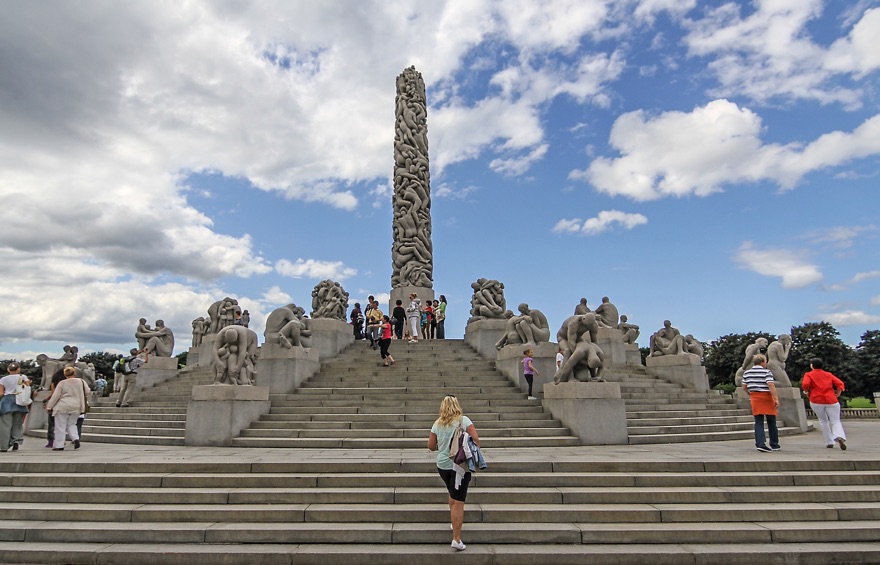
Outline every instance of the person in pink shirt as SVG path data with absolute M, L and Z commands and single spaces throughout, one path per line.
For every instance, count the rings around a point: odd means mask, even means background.
M 840 379 L 831 373 L 824 370 L 822 359 L 815 358 L 811 360 L 811 370 L 804 375 L 801 386 L 808 395 L 811 407 L 818 419 L 825 441 L 827 448 L 833 448 L 835 441 L 843 451 L 847 449 L 845 433 L 840 418 L 840 406 L 838 398 L 845 389 L 844 384 Z

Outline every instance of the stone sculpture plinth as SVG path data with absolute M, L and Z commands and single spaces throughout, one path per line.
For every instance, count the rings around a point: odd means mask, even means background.
M 411 302 L 410 298 L 410 294 L 415 293 L 420 301 L 423 308 L 427 305 L 428 300 L 434 301 L 435 296 L 433 288 L 429 288 L 417 286 L 406 285 L 401 287 L 392 288 L 387 311 L 385 313 L 390 317 L 396 304 L 396 300 L 401 300 L 403 309 L 409 308 Z M 409 322 L 405 319 L 404 324 L 405 331 L 409 329 Z
M 324 318 L 309 319 L 309 327 L 311 331 L 311 349 L 317 352 L 321 360 L 328 359 L 336 356 L 355 341 L 352 328 L 347 322 L 338 319 Z
M 471 322 L 467 324 L 464 335 L 464 341 L 481 355 L 490 359 L 495 359 L 497 354 L 496 344 L 504 334 L 506 330 L 507 319 L 479 319 Z
M 614 328 L 598 327 L 596 342 L 600 347 L 604 354 L 604 364 L 607 366 L 611 364 L 626 364 L 626 350 L 622 332 Z
M 801 432 L 807 432 L 809 428 L 808 420 L 807 420 L 804 401 L 801 395 L 800 389 L 791 387 L 782 387 L 777 384 L 776 388 L 779 401 L 778 416 L 787 426 L 799 428 Z
M 262 415 L 268 413 L 271 407 L 268 387 L 229 385 L 201 385 L 193 387 L 192 397 L 187 406 L 185 446 L 229 446 L 234 438 Z
M 39 390 L 35 395 L 29 409 L 27 416 L 24 421 L 24 432 L 27 436 L 31 430 L 46 429 L 48 421 L 48 414 L 42 402 L 49 399 L 51 395 L 50 390 Z
M 317 348 L 304 348 L 300 347 L 286 348 L 279 345 L 266 343 L 261 346 L 257 363 L 256 383 L 257 387 L 265 387 L 273 394 L 286 394 L 294 392 L 302 383 L 313 375 L 320 368 L 320 357 Z
M 619 383 L 610 382 L 565 382 L 557 384 L 546 384 L 543 388 L 544 395 L 543 406 L 550 411 L 554 418 L 558 419 L 578 437 L 583 445 L 628 444 L 625 404 L 621 396 Z
M 540 397 L 544 384 L 552 382 L 556 371 L 555 362 L 555 357 L 558 347 L 555 343 L 542 342 L 537 344 L 522 344 L 508 345 L 497 351 L 496 368 L 524 393 L 528 392 L 528 386 L 524 378 L 522 360 L 524 356 L 523 352 L 527 349 L 533 349 L 533 366 L 538 370 L 538 374 L 534 378 L 533 392 Z
M 645 360 L 648 374 L 682 385 L 687 389 L 703 392 L 710 390 L 706 369 L 701 365 L 700 357 L 693 354 L 682 354 L 676 355 L 651 356 Z
M 626 344 L 625 342 L 624 347 L 626 360 L 626 364 L 631 365 L 642 365 L 641 355 L 638 344 Z
M 135 390 L 140 391 L 177 377 L 178 373 L 178 359 L 175 357 L 158 357 L 150 356 L 149 361 L 138 368 L 137 373 Z

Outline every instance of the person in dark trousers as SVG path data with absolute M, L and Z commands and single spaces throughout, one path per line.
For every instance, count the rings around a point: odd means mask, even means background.
M 363 330 L 364 316 L 362 312 L 360 303 L 355 303 L 350 315 L 350 320 L 353 327 L 354 340 L 360 340 L 364 338 Z
M 405 310 L 402 306 L 402 300 L 398 299 L 394 308 L 392 311 L 392 318 L 394 321 L 394 333 L 398 339 L 403 339 L 404 325 L 407 316 Z
M 393 328 L 389 316 L 383 315 L 379 325 L 379 342 L 380 353 L 384 366 L 389 366 L 389 360 L 391 365 L 395 363 L 394 358 L 390 355 L 389 350 L 392 339 Z
M 779 404 L 777 393 L 772 373 L 767 368 L 767 358 L 762 354 L 756 354 L 753 359 L 753 367 L 745 371 L 743 375 L 742 387 L 749 396 L 752 411 L 755 421 L 755 439 L 757 452 L 767 452 L 780 450 L 777 424 L 776 420 Z M 769 448 L 765 442 L 764 421 L 766 417 L 769 436 Z

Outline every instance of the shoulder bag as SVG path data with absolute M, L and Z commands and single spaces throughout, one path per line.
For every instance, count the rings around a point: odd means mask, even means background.
M 26 384 L 26 381 L 21 377 L 15 392 L 15 401 L 17 405 L 25 407 L 29 406 L 33 402 L 32 397 L 32 390 L 30 386 Z

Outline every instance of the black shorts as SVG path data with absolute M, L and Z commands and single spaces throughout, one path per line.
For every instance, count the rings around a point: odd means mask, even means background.
M 457 490 L 455 487 L 456 474 L 454 470 L 450 469 L 442 469 L 438 468 L 439 475 L 446 485 L 450 498 L 457 501 L 464 502 L 466 501 L 467 492 L 471 476 L 471 472 L 466 472 L 463 477 L 459 488 Z

